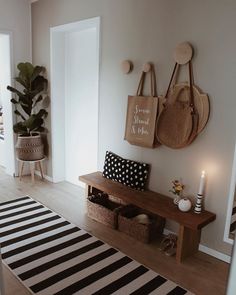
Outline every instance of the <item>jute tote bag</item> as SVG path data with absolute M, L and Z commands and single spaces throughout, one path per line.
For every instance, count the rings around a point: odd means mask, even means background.
M 192 77 L 192 73 L 191 62 L 189 62 L 189 84 L 190 84 L 188 96 L 188 100 L 185 102 L 179 101 L 178 99 L 181 93 L 182 89 L 173 97 L 169 98 L 169 91 L 176 72 L 179 68 L 176 62 L 171 78 L 167 91 L 166 96 L 166 102 L 164 107 L 158 118 L 156 126 L 156 136 L 159 142 L 164 145 L 172 148 L 176 149 L 184 147 L 188 145 L 194 140 L 197 135 L 198 121 L 198 115 L 195 109 L 194 104 L 193 92 Z
M 154 69 L 152 65 L 150 72 L 151 88 L 151 93 L 148 97 L 143 95 L 143 91 L 146 75 L 149 73 L 142 72 L 142 73 L 136 95 L 134 96 L 128 96 L 128 100 L 126 120 L 125 136 L 124 138 L 131 144 L 144 147 L 153 148 L 159 145 L 155 138 L 155 131 L 156 121 L 158 110 L 158 101 L 156 85 L 156 79 Z

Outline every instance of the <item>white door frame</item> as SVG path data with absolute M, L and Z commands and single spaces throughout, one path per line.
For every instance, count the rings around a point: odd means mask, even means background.
M 232 169 L 230 186 L 229 190 L 228 203 L 226 218 L 225 228 L 224 233 L 224 242 L 226 242 L 232 245 L 233 245 L 234 241 L 231 237 L 230 239 L 230 229 L 232 217 L 232 213 L 234 201 L 235 192 L 236 188 L 236 142 L 235 144 L 234 155 Z
M 55 183 L 65 180 L 65 162 L 62 153 L 63 146 L 65 146 L 64 139 L 60 137 L 61 132 L 60 128 L 64 128 L 60 119 L 63 115 L 61 105 L 63 98 L 58 96 L 63 96 L 63 93 L 58 93 L 57 85 L 55 75 L 56 71 L 55 69 L 56 65 L 53 60 L 53 49 L 54 51 L 53 42 L 53 38 L 56 34 L 54 33 L 62 33 L 74 31 L 83 30 L 91 28 L 95 28 L 97 35 L 97 54 L 98 62 L 100 65 L 100 16 L 92 18 L 50 28 L 50 58 L 51 88 L 51 130 L 52 152 L 52 178 Z M 99 81 L 97 86 L 98 100 L 99 105 Z M 98 67 L 98 73 L 99 71 L 99 66 Z M 99 78 L 99 72 L 98 75 Z
M 5 172 L 10 175 L 13 176 L 17 175 L 16 171 L 16 167 L 15 144 L 13 128 L 13 124 L 15 123 L 15 116 L 13 116 L 13 106 L 9 99 L 7 103 L 8 114 L 4 118 L 4 126 L 6 127 L 7 131 L 7 132 L 4 137 L 5 143 L 5 150 L 7 150 L 7 163 Z M 14 86 L 13 77 L 14 70 L 13 65 L 14 65 L 13 54 L 13 33 L 10 31 L 4 30 L 0 30 L 0 34 L 7 35 L 9 36 L 10 44 L 10 67 L 11 85 Z

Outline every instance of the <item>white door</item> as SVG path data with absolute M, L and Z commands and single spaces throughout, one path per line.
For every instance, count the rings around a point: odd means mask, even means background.
M 68 33 L 66 37 L 66 44 L 65 83 L 65 141 L 65 160 L 66 180 L 74 184 L 78 184 L 78 176 L 87 173 L 96 171 L 97 167 L 98 131 L 98 99 L 97 90 L 98 72 L 97 49 L 97 36 L 95 27 L 81 31 Z
M 98 95 L 99 63 L 99 47 L 100 19 L 99 17 L 51 28 L 51 102 L 52 124 L 52 157 L 53 181 L 57 182 L 65 180 L 77 185 L 84 186 L 78 179 L 79 176 L 84 174 L 93 172 L 97 170 L 98 138 Z

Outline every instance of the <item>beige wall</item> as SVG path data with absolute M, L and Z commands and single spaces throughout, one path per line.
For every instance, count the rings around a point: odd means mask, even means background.
M 0 0 L 0 32 L 3 31 L 3 32 L 7 31 L 12 33 L 13 41 L 13 59 L 15 70 L 16 66 L 19 62 L 26 61 L 31 61 L 31 31 L 30 8 L 30 4 L 28 0 Z M 16 75 L 13 73 L 14 77 Z
M 201 244 L 227 254 L 231 252 L 231 247 L 223 241 L 223 234 L 225 223 L 227 204 L 235 138 L 236 120 L 235 116 L 236 104 L 235 92 L 236 72 L 236 45 L 235 34 L 236 12 L 236 2 L 228 0 L 181 0 L 177 1 L 169 0 L 41 0 L 32 5 L 33 29 L 33 59 L 35 63 L 42 64 L 50 70 L 50 27 L 101 15 L 101 57 L 100 80 L 99 147 L 99 165 L 102 170 L 105 151 L 110 150 L 123 156 L 152 164 L 150 188 L 168 195 L 172 179 L 182 177 L 183 181 L 187 186 L 186 195 L 192 195 L 197 192 L 201 170 L 205 169 L 208 176 L 208 183 L 205 204 L 207 209 L 217 214 L 217 220 L 203 230 Z M 193 63 L 196 84 L 209 94 L 211 102 L 211 115 L 207 127 L 194 143 L 188 147 L 180 150 L 174 150 L 164 147 L 153 150 L 132 146 L 123 140 L 124 134 L 127 99 L 127 95 L 135 93 L 142 63 L 150 60 L 156 64 L 158 88 L 159 93 L 163 93 L 166 89 L 173 65 L 172 53 L 175 45 L 183 41 L 189 41 L 193 44 L 195 51 Z M 129 75 L 123 75 L 120 70 L 120 62 L 128 58 L 134 61 L 134 72 Z M 47 173 L 51 174 L 51 160 L 49 160 Z M 48 122 L 50 130 L 50 117 Z

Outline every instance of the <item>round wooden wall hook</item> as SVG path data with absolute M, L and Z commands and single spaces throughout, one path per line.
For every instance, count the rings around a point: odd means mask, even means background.
M 124 60 L 121 64 L 121 69 L 124 74 L 127 74 L 131 72 L 133 68 L 133 66 L 132 62 L 128 60 Z
M 142 71 L 146 73 L 150 71 L 152 67 L 152 64 L 150 63 L 145 63 L 143 66 Z
M 193 54 L 193 49 L 190 43 L 188 42 L 184 42 L 177 45 L 174 51 L 174 58 L 175 62 L 181 65 L 188 63 L 192 58 Z

